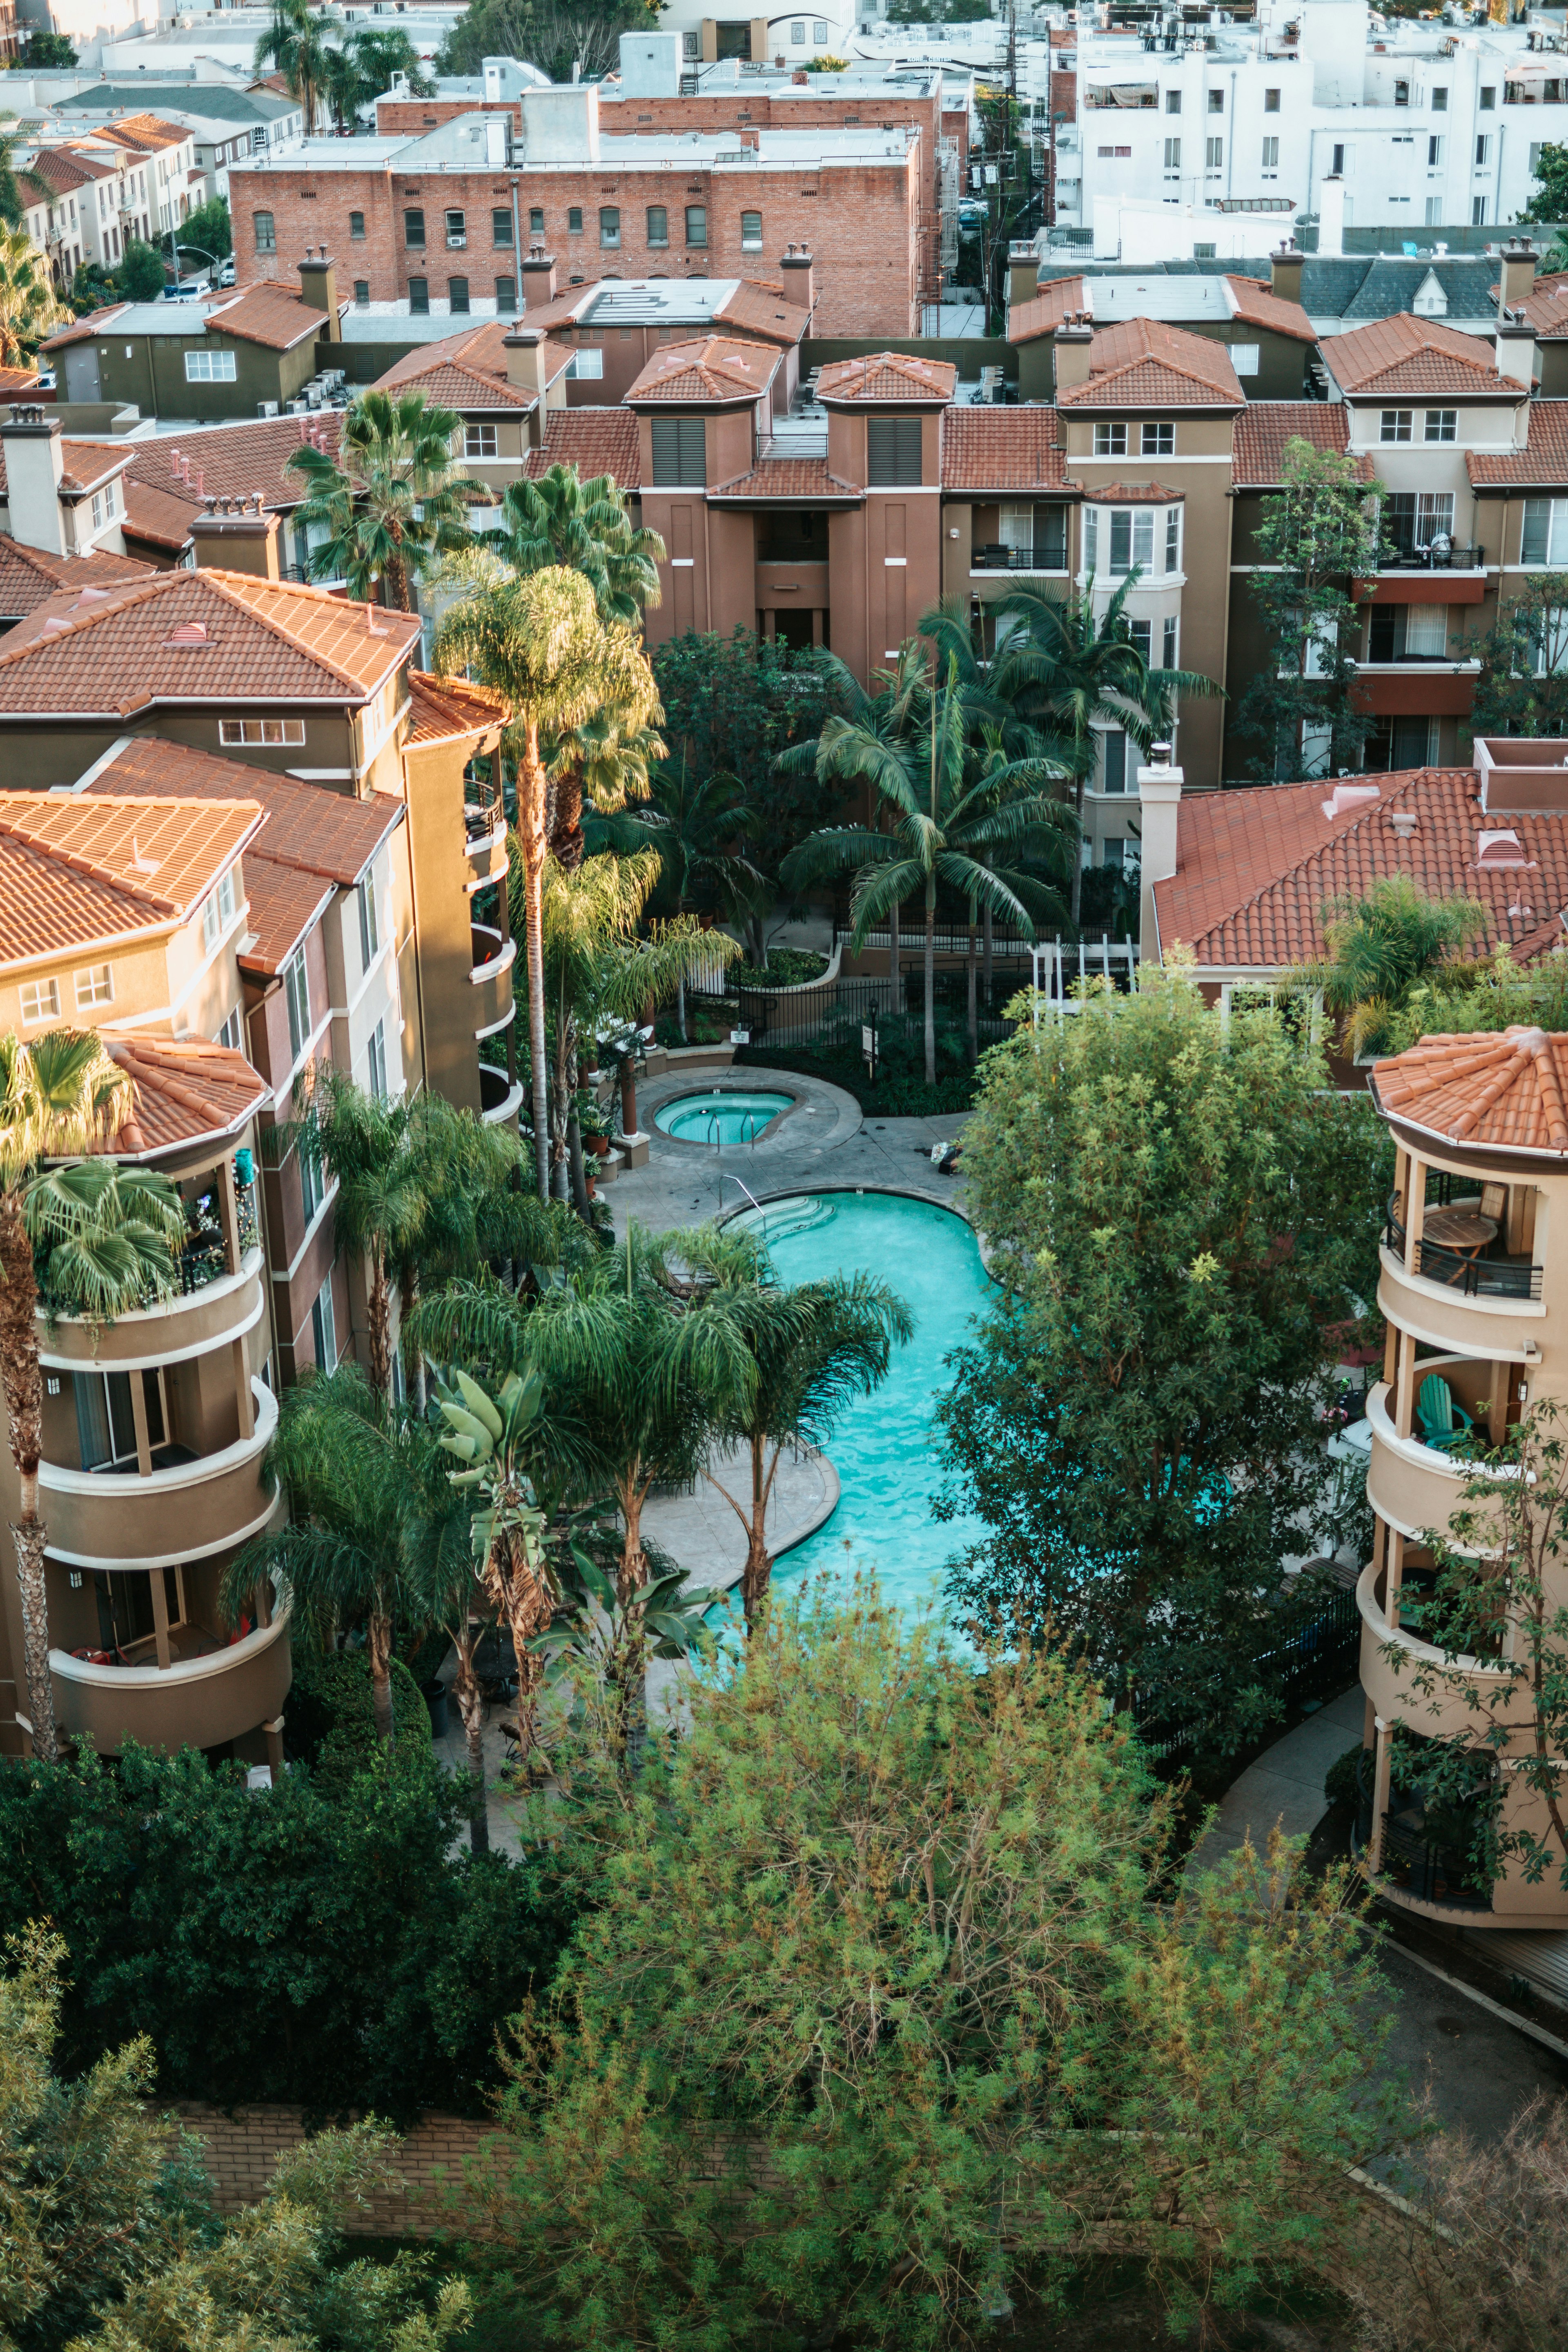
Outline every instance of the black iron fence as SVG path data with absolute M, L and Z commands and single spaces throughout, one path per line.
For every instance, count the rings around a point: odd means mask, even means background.
M 1430 1242 L 1423 1235 L 1418 1246 L 1415 1270 L 1422 1276 L 1468 1296 L 1538 1301 L 1542 1298 L 1542 1268 L 1527 1261 L 1478 1257 Z M 1397 1213 L 1399 1196 L 1390 1197 L 1384 1236 L 1384 1245 L 1403 1258 L 1406 1244 L 1406 1227 Z
M 1383 1827 L 1380 1876 L 1414 1899 L 1441 1904 L 1447 1907 L 1484 1913 L 1493 1909 L 1492 1889 L 1479 1884 L 1475 1867 L 1463 1844 L 1435 1834 L 1424 1795 L 1391 1785 Z M 1374 1753 L 1363 1749 L 1356 1770 L 1357 1803 L 1354 1845 L 1357 1852 L 1364 1854 L 1371 1843 L 1374 1814 Z
M 1257 1662 L 1260 1672 L 1277 1671 L 1285 1706 L 1294 1707 L 1310 1699 L 1335 1696 L 1355 1678 L 1359 1664 L 1361 1620 L 1353 1591 L 1343 1589 L 1330 1595 L 1320 1609 L 1278 1647 L 1262 1654 Z M 1134 1691 L 1129 1707 L 1142 1747 L 1155 1763 L 1173 1762 L 1201 1748 L 1220 1711 L 1217 1703 L 1213 1714 L 1197 1714 L 1178 1723 L 1163 1712 L 1158 1703 Z

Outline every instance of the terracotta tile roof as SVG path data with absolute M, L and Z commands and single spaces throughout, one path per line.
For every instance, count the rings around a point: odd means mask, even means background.
M 150 112 L 117 118 L 105 127 L 106 134 L 116 141 L 152 152 L 180 145 L 192 139 L 194 135 L 190 130 L 165 121 Z
M 134 1108 L 115 1134 L 100 1147 L 121 1157 L 153 1159 L 182 1146 L 238 1133 L 271 1100 L 270 1089 L 237 1052 L 203 1040 L 174 1036 L 167 1030 L 138 1030 L 132 1036 L 105 1034 L 102 1041 L 110 1055 L 132 1077 L 135 1090 Z
M 10 964 L 47 958 L 93 941 L 174 925 L 189 918 L 263 821 L 256 800 L 241 796 L 202 806 L 168 796 L 132 798 L 47 792 L 0 793 L 0 960 Z
M 1436 321 L 1398 313 L 1322 341 L 1320 354 L 1341 391 L 1350 397 L 1447 394 L 1467 398 L 1505 395 L 1520 403 L 1527 397 L 1527 388 L 1496 371 L 1485 342 Z
M 822 368 L 817 383 L 817 398 L 821 403 L 951 402 L 957 379 L 956 366 L 910 355 L 881 352 L 832 363 Z
M 1433 1035 L 1400 1055 L 1375 1062 L 1371 1078 L 1375 1099 L 1384 1114 L 1447 1141 L 1487 1149 L 1568 1156 L 1568 1035 L 1515 1024 L 1501 1032 Z
M 826 457 L 818 458 L 771 458 L 763 461 L 744 474 L 712 488 L 708 495 L 715 499 L 813 499 L 829 498 L 859 503 L 865 499 L 865 489 L 831 473 Z
M 16 398 L 37 391 L 38 373 L 36 367 L 0 367 L 0 401 Z
M 460 411 L 502 408 L 526 412 L 537 406 L 537 394 L 509 383 L 504 340 L 520 321 L 510 318 L 489 320 L 461 334 L 410 351 L 377 381 L 375 389 L 388 390 L 418 387 L 429 402 Z M 571 347 L 546 340 L 547 383 L 553 383 L 570 366 L 574 356 Z
M 77 342 L 91 340 L 130 306 L 123 303 L 114 303 L 91 311 L 45 338 L 40 346 L 41 351 L 51 352 Z
M 178 556 L 190 541 L 192 518 L 199 509 L 193 504 L 165 491 L 153 489 L 128 475 L 125 478 L 125 510 L 123 535 L 135 541 Z
M 1191 946 L 1201 968 L 1269 972 L 1322 953 L 1322 909 L 1327 901 L 1361 897 L 1377 877 L 1403 871 L 1429 897 L 1471 896 L 1486 909 L 1485 952 L 1506 940 L 1519 961 L 1531 961 L 1563 937 L 1558 913 L 1568 906 L 1568 815 L 1487 816 L 1480 807 L 1479 777 L 1471 769 L 1426 769 L 1323 782 L 1188 795 L 1179 809 L 1177 872 L 1154 887 L 1163 952 L 1179 939 Z M 1518 835 L 1523 862 L 1479 865 L 1479 834 L 1504 829 Z M 1388 814 L 1394 808 L 1415 813 L 1417 825 L 1407 837 L 1395 832 Z
M 1107 484 L 1095 484 L 1092 496 L 1097 502 L 1169 504 L 1185 499 L 1185 491 L 1157 483 L 1144 482 L 1114 482 Z
M 517 321 L 530 328 L 542 327 L 547 330 L 574 323 L 600 289 L 603 280 L 596 280 L 566 289 L 546 304 L 531 304 Z
M 714 313 L 715 319 L 726 328 L 786 346 L 800 342 L 809 324 L 810 314 L 804 307 L 785 301 L 781 289 L 759 281 L 742 280 Z
M 1016 345 L 1052 334 L 1065 318 L 1081 313 L 1086 308 L 1086 282 L 1082 275 L 1048 281 L 1031 299 L 1009 308 L 1007 340 Z
M 424 744 L 475 736 L 503 725 L 510 713 L 505 699 L 460 677 L 440 677 L 416 670 L 410 670 L 411 742 Z
M 289 511 L 306 493 L 300 475 L 287 470 L 288 459 L 302 443 L 306 425 L 328 456 L 338 457 L 343 413 L 323 410 L 304 418 L 292 416 L 213 426 L 127 443 L 130 462 L 125 479 L 185 503 L 192 513 L 199 511 L 203 496 L 247 497 L 259 492 L 267 508 Z
M 711 335 L 659 349 L 638 374 L 624 397 L 628 404 L 651 402 L 732 401 L 757 397 L 769 384 L 781 362 L 778 349 L 733 338 Z
M 1317 332 L 1302 306 L 1276 296 L 1266 282 L 1247 277 L 1230 275 L 1224 279 L 1232 298 L 1234 318 L 1245 324 L 1255 325 L 1308 343 L 1317 342 Z
M 1537 276 L 1531 294 L 1516 307 L 1521 309 L 1541 340 L 1556 340 L 1568 337 L 1568 273 L 1552 273 Z M 1494 301 L 1500 296 L 1500 286 L 1495 283 L 1489 290 Z
M 1561 488 L 1568 485 L 1568 399 L 1532 400 L 1527 413 L 1528 447 L 1515 452 L 1467 451 L 1467 473 L 1475 488 Z
M 1065 488 L 1065 453 L 1061 446 L 1055 406 L 1028 404 L 1008 407 L 954 404 L 944 413 L 942 429 L 942 478 L 943 490 L 990 493 Z
M 88 491 L 120 475 L 126 469 L 130 446 L 125 442 L 103 444 L 63 438 L 60 444 L 62 462 L 62 486 L 68 490 Z
M 1291 439 L 1307 440 L 1314 448 L 1342 455 L 1348 446 L 1348 414 L 1342 403 L 1308 402 L 1250 402 L 1234 422 L 1231 483 L 1235 488 L 1276 487 L 1280 482 L 1285 447 Z M 1373 471 L 1370 459 L 1362 459 L 1362 478 L 1370 478 Z
M 226 335 L 282 352 L 319 334 L 328 322 L 327 314 L 309 306 L 281 285 L 267 281 L 241 289 L 234 299 L 208 313 L 207 332 Z
M 95 551 L 84 556 L 59 556 L 26 546 L 7 536 L 0 535 L 0 618 L 29 614 L 39 604 L 64 591 L 79 593 L 82 587 L 100 589 L 146 579 L 151 568 L 132 558 Z
M 29 167 L 30 175 L 42 183 L 54 194 L 72 192 L 90 184 L 104 173 L 87 169 L 81 159 L 64 148 L 45 147 L 37 151 Z
M 51 598 L 0 642 L 0 712 L 15 714 L 68 711 L 126 717 L 165 700 L 224 698 L 340 704 L 366 698 L 391 674 L 419 638 L 418 619 L 360 605 L 321 591 L 217 570 L 160 572 L 84 609 L 80 596 Z
M 1245 398 L 1225 345 L 1158 321 L 1136 317 L 1095 331 L 1089 356 L 1090 373 L 1087 382 L 1058 391 L 1058 407 L 1241 408 Z
M 544 446 L 529 450 L 523 469 L 526 478 L 538 479 L 556 464 L 574 464 L 584 479 L 609 474 L 623 491 L 637 492 L 640 488 L 640 440 L 637 415 L 618 406 L 602 408 L 587 407 L 547 413 Z

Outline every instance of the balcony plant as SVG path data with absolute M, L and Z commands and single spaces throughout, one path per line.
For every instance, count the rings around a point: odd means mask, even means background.
M 24 1668 L 35 1748 L 51 1759 L 58 1750 L 50 1678 L 45 1567 L 46 1529 L 39 1508 L 43 1390 L 36 1309 L 101 1322 L 176 1289 L 173 1255 L 184 1235 L 184 1209 L 173 1187 L 152 1171 L 121 1167 L 109 1159 L 76 1159 L 60 1167 L 46 1164 L 101 1147 L 133 1107 L 133 1087 L 95 1034 L 60 1030 L 22 1044 L 14 1034 L 0 1034 L 0 1384 L 5 1402 L 8 1439 L 19 1482 L 18 1514 L 13 1529 L 24 1630 Z

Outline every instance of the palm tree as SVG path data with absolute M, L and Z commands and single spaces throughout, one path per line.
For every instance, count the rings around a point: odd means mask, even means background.
M 501 749 L 515 763 L 518 781 L 516 832 L 524 877 L 524 930 L 527 946 L 531 1072 L 537 1191 L 547 1200 L 550 1183 L 548 1079 L 542 936 L 542 888 L 548 845 L 546 781 L 541 738 L 581 724 L 595 709 L 611 703 L 626 714 L 627 724 L 653 724 L 658 714 L 657 689 L 645 655 L 629 627 L 602 621 L 589 581 L 562 567 L 551 567 L 474 595 L 447 613 L 438 634 L 436 662 L 443 672 L 467 666 L 508 701 L 511 714 Z
M 270 65 L 282 74 L 292 95 L 301 102 L 306 138 L 315 132 L 320 95 L 328 69 L 328 49 L 321 37 L 321 16 L 305 0 L 273 0 L 272 22 L 257 43 L 253 63 L 258 71 Z
M 36 1320 L 42 1268 L 45 1304 L 54 1311 L 102 1322 L 174 1291 L 174 1254 L 186 1229 L 179 1195 L 161 1176 L 93 1159 L 47 1171 L 40 1162 L 100 1148 L 134 1105 L 134 1088 L 95 1034 L 61 1030 L 22 1045 L 13 1033 L 0 1035 L 0 1376 L 20 1497 L 14 1534 L 24 1632 L 25 1669 L 35 1750 L 50 1760 L 58 1753 L 48 1662 L 45 1526 L 39 1512 L 43 1386 Z
M 1133 640 L 1124 604 L 1141 575 L 1136 566 L 1117 587 L 1097 623 L 1092 578 L 1083 593 L 1058 597 L 1037 589 L 1017 587 L 1000 599 L 993 610 L 1009 630 L 995 656 L 990 683 L 995 696 L 1042 731 L 1054 730 L 1071 745 L 1075 810 L 1081 826 L 1085 786 L 1095 761 L 1095 725 L 1121 728 L 1144 751 L 1172 723 L 1178 698 L 1218 697 L 1224 689 L 1201 673 L 1152 667 Z M 1072 873 L 1070 915 L 1076 928 L 1081 896 L 1081 864 Z
M 34 246 L 23 227 L 0 226 L 0 364 L 14 367 L 30 365 L 40 341 L 57 327 L 70 321 L 75 313 L 58 296 L 46 255 Z
M 416 1622 L 439 1630 L 452 1643 L 456 1664 L 451 1688 L 462 1724 L 475 1796 L 470 1816 L 470 1843 L 476 1853 L 489 1849 L 483 1734 L 484 1702 L 475 1663 L 479 1646 L 495 1623 L 496 1612 L 477 1569 L 473 1549 L 471 1508 L 449 1476 L 451 1463 L 435 1429 L 416 1414 L 411 1417 L 410 1475 L 405 1528 L 405 1575 Z
M 470 1560 L 477 1563 L 482 1589 L 508 1622 L 517 1670 L 519 1744 L 525 1751 L 535 1744 L 537 1701 L 544 1664 L 532 1645 L 550 1625 L 558 1594 L 544 1541 L 549 1517 L 537 1499 L 534 1479 L 542 1412 L 542 1384 L 537 1370 L 508 1374 L 492 1394 L 458 1368 L 438 1391 L 440 1412 L 447 1426 L 436 1442 L 464 1466 L 447 1473 L 450 1487 L 478 1489 L 470 1524 Z M 470 1756 L 476 1751 L 477 1703 L 469 1736 Z
M 1325 1010 L 1343 1022 L 1341 1048 L 1351 1058 L 1386 1049 L 1394 1018 L 1424 980 L 1462 953 L 1468 943 L 1486 931 L 1487 911 L 1478 900 L 1464 897 L 1434 900 L 1424 896 L 1407 873 L 1375 877 L 1363 898 L 1333 900 L 1324 910 L 1325 954 L 1288 975 L 1286 984 L 1321 991 Z
M 591 583 L 602 619 L 635 626 L 644 608 L 661 602 L 657 565 L 667 551 L 658 532 L 633 525 L 623 492 L 611 475 L 582 480 L 574 465 L 556 463 L 536 480 L 520 479 L 508 485 L 502 496 L 500 528 L 485 534 L 485 547 L 519 575 L 559 565 L 579 572 Z
M 444 557 L 467 544 L 466 509 L 458 486 L 469 478 L 452 457 L 452 444 L 462 422 L 458 413 L 428 405 L 420 392 L 395 394 L 372 390 L 360 394 L 343 416 L 340 462 L 306 442 L 297 446 L 287 465 L 303 478 L 307 489 L 295 512 L 299 526 L 324 525 L 328 535 L 310 554 L 313 578 L 343 581 L 354 599 L 386 603 L 405 613 L 412 611 L 411 588 Z
M 687 915 L 692 900 L 700 896 L 717 899 L 727 919 L 739 923 L 765 885 L 763 876 L 745 855 L 741 844 L 758 831 L 761 821 L 738 777 L 720 771 L 699 782 L 690 779 L 684 756 L 679 766 L 663 765 L 655 772 L 648 794 L 599 831 L 618 847 L 647 846 L 658 851 L 663 880 L 674 896 L 678 919 Z M 683 972 L 677 991 L 677 1021 L 683 1042 L 688 1034 Z
M 339 1246 L 368 1261 L 367 1324 L 371 1384 L 384 1400 L 391 1396 L 392 1365 L 389 1265 L 406 1255 L 426 1216 L 426 1205 L 419 1171 L 408 1148 L 411 1110 L 407 1101 L 375 1100 L 331 1066 L 318 1065 L 306 1118 L 283 1130 L 281 1144 L 294 1143 L 301 1157 L 337 1184 L 333 1225 Z
M 1076 853 L 1078 818 L 1043 790 L 1064 772 L 1058 761 L 1044 759 L 976 763 L 968 740 L 965 705 L 950 667 L 947 684 L 925 695 L 921 724 L 892 731 L 835 713 L 824 726 L 816 752 L 820 775 L 869 784 L 892 820 L 890 833 L 865 825 L 828 829 L 809 837 L 784 859 L 780 877 L 791 888 L 806 887 L 845 872 L 853 874 L 851 944 L 858 953 L 869 929 L 917 891 L 924 901 L 924 1055 L 927 1085 L 935 1084 L 935 914 L 939 884 L 1004 914 L 1032 937 L 1035 919 L 1059 908 L 1060 901 L 1023 863 L 1062 865 Z

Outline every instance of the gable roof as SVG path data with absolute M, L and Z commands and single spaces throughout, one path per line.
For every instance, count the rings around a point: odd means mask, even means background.
M 206 331 L 229 336 L 283 352 L 318 335 L 328 323 L 328 314 L 306 304 L 300 296 L 276 281 L 264 281 L 241 289 L 231 300 L 207 312 Z M 348 306 L 340 304 L 340 315 Z
M 1309 343 L 1317 341 L 1317 332 L 1302 306 L 1275 295 L 1267 280 L 1228 274 L 1224 281 L 1229 295 L 1233 317 L 1244 324 L 1253 325 Z
M 105 588 L 148 578 L 150 567 L 135 559 L 96 551 L 84 556 L 61 556 L 30 547 L 0 533 L 0 618 L 22 617 L 64 590 L 78 594 L 82 587 Z
M 0 963 L 36 961 L 138 931 L 172 928 L 189 918 L 258 828 L 263 814 L 254 799 L 238 796 L 199 807 L 167 795 L 131 799 L 59 792 L 0 793 Z
M 164 120 L 150 112 L 117 117 L 101 127 L 105 135 L 138 149 L 154 152 L 184 143 L 194 136 L 188 128 Z
M 510 383 L 504 341 L 521 322 L 515 319 L 496 318 L 442 341 L 408 351 L 376 381 L 375 390 L 420 388 L 429 402 L 461 412 L 498 408 L 526 412 L 538 406 L 536 392 Z M 570 366 L 574 354 L 568 347 L 546 341 L 548 381 L 552 383 Z
M 1342 456 L 1348 447 L 1349 427 L 1348 412 L 1342 403 L 1282 402 L 1249 402 L 1234 425 L 1231 482 L 1236 489 L 1278 487 L 1281 479 L 1284 451 L 1291 439 L 1306 440 L 1314 448 Z M 1357 465 L 1361 479 L 1370 479 L 1373 471 L 1371 459 L 1363 455 Z
M 714 312 L 715 320 L 729 329 L 786 347 L 800 342 L 809 327 L 811 313 L 803 306 L 787 301 L 780 288 L 762 281 L 742 279 Z
M 952 400 L 957 379 L 956 366 L 911 355 L 885 352 L 824 365 L 817 379 L 816 398 L 821 404 L 896 403 L 902 405 L 922 403 L 948 404 Z
M 477 738 L 504 725 L 510 712 L 505 698 L 473 682 L 456 676 L 445 677 L 413 669 L 410 673 L 411 744 L 424 744 Z
M 1352 399 L 1396 395 L 1450 394 L 1468 399 L 1505 397 L 1520 404 L 1529 397 L 1528 387 L 1499 373 L 1486 346 L 1476 338 L 1436 320 L 1399 313 L 1322 341 L 1321 357 L 1344 396 Z
M 335 459 L 340 453 L 343 412 L 322 410 L 303 418 L 291 416 L 209 426 L 127 442 L 127 480 L 185 504 L 193 515 L 200 511 L 203 497 L 250 497 L 259 493 L 266 509 L 289 511 L 307 493 L 301 476 L 287 470 L 289 459 L 306 439 L 306 426 L 318 447 Z
M 769 384 L 782 360 L 779 349 L 731 337 L 711 336 L 660 348 L 639 373 L 624 396 L 627 404 L 701 402 L 706 403 L 755 400 Z
M 271 1100 L 271 1090 L 237 1051 L 195 1038 L 175 1037 L 167 1030 L 140 1029 L 129 1035 L 104 1033 L 102 1041 L 111 1058 L 131 1076 L 135 1089 L 133 1107 L 112 1137 L 107 1137 L 98 1148 L 126 1159 L 153 1159 L 174 1149 L 237 1134 Z
M 1079 316 L 1087 307 L 1086 279 L 1080 273 L 1040 283 L 1034 297 L 1010 307 L 1007 323 L 1007 339 L 1010 343 L 1020 344 L 1051 334 L 1068 318 Z
M 1246 400 L 1225 345 L 1154 320 L 1134 318 L 1095 331 L 1089 355 L 1089 374 L 1086 382 L 1057 390 L 1058 408 L 1146 407 L 1196 409 L 1241 409 Z
M 1559 489 L 1568 486 L 1568 399 L 1531 400 L 1527 415 L 1528 446 L 1524 450 L 1509 452 L 1467 451 L 1467 471 L 1473 488 L 1481 492 L 1489 489 L 1524 490 L 1531 488 Z
M 1371 1083 L 1375 1101 L 1385 1116 L 1444 1141 L 1495 1150 L 1568 1157 L 1568 1035 L 1546 1033 L 1537 1027 L 1512 1024 L 1502 1032 L 1434 1034 L 1402 1054 L 1373 1064 Z
M 528 450 L 523 469 L 526 479 L 539 479 L 555 464 L 574 464 L 583 478 L 609 474 L 624 492 L 635 492 L 640 489 L 640 439 L 637 416 L 622 406 L 568 409 L 546 413 L 544 446 Z
M 948 408 L 942 422 L 942 481 L 944 491 L 990 493 L 1062 491 L 1068 488 L 1057 411 L 1050 405 L 991 406 L 964 404 Z
M 1535 328 L 1538 339 L 1547 341 L 1568 338 L 1568 271 L 1538 275 L 1531 294 L 1514 307 L 1521 310 L 1530 324 Z M 1500 298 L 1500 284 L 1495 282 L 1489 290 L 1494 300 Z
M 1483 952 L 1506 940 L 1521 962 L 1543 953 L 1563 937 L 1559 912 L 1568 906 L 1568 817 L 1537 814 L 1489 817 L 1480 806 L 1479 776 L 1472 769 L 1427 769 L 1350 778 L 1355 796 L 1346 797 L 1346 781 L 1230 791 L 1184 798 L 1178 813 L 1177 872 L 1153 886 L 1163 953 L 1178 939 L 1191 947 L 1202 969 L 1269 973 L 1323 953 L 1322 910 L 1327 902 L 1362 897 L 1378 876 L 1404 871 L 1429 897 L 1473 896 L 1487 911 Z M 1501 830 L 1518 836 L 1520 860 L 1492 865 L 1479 862 L 1479 835 Z M 1396 834 L 1389 816 L 1392 809 L 1415 813 L 1415 831 Z

